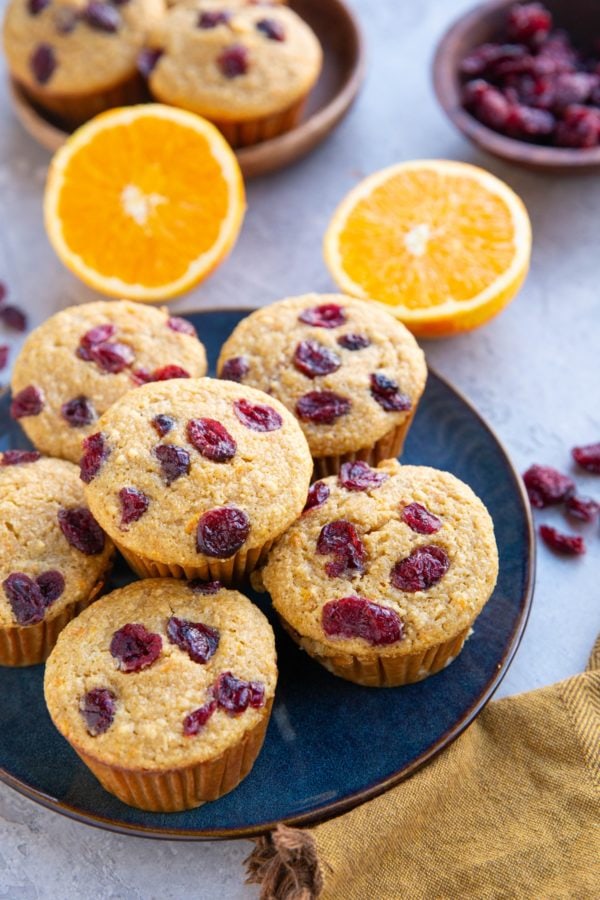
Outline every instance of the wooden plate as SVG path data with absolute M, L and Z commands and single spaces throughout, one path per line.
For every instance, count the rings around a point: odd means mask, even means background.
M 324 49 L 324 64 L 320 78 L 311 95 L 302 121 L 295 129 L 274 139 L 235 151 L 244 176 L 253 177 L 287 166 L 307 153 L 320 143 L 346 114 L 361 86 L 365 69 L 363 40 L 359 26 L 353 14 L 342 0 L 290 0 L 290 6 L 313 28 Z M 41 145 L 53 153 L 67 140 L 68 132 L 63 127 L 30 101 L 15 82 L 10 82 L 10 93 L 16 115 L 27 132 Z

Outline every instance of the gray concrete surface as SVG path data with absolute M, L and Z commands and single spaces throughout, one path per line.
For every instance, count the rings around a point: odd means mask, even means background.
M 353 0 L 364 26 L 369 48 L 369 72 L 364 91 L 349 117 L 327 142 L 295 168 L 249 184 L 249 210 L 240 240 L 228 262 L 205 284 L 177 304 L 174 309 L 265 304 L 286 295 L 333 287 L 321 258 L 321 237 L 335 204 L 362 175 L 394 162 L 411 158 L 444 157 L 480 163 L 506 180 L 524 199 L 533 220 L 534 248 L 531 275 L 517 300 L 499 318 L 474 334 L 425 346 L 430 363 L 462 389 L 499 433 L 521 470 L 534 460 L 568 468 L 571 445 L 600 439 L 598 323 L 600 315 L 598 230 L 600 201 L 600 180 L 597 176 L 553 177 L 528 173 L 479 154 L 454 131 L 436 106 L 429 80 L 429 62 L 437 36 L 471 0 Z M 0 785 L 0 900 L 89 900 L 93 898 L 229 900 L 257 897 L 256 890 L 243 885 L 242 859 L 251 847 L 248 841 L 189 845 L 135 839 L 101 832 L 69 821 L 37 806 Z M 9 283 L 12 298 L 30 312 L 34 325 L 62 306 L 90 299 L 93 295 L 61 267 L 48 244 L 42 222 L 42 193 L 48 155 L 34 145 L 15 120 L 0 76 L 0 278 Z M 598 533 L 592 528 L 586 558 L 560 561 L 540 547 L 535 604 L 525 638 L 498 695 L 505 695 L 545 685 L 581 670 L 600 626 L 598 595 Z M 597 477 L 581 478 L 587 492 L 599 494 Z M 560 520 L 558 512 L 545 518 Z

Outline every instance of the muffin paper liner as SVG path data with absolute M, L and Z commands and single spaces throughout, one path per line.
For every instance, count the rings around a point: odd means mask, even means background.
M 82 124 L 101 112 L 116 107 L 143 102 L 148 99 L 147 89 L 140 74 L 137 71 L 117 84 L 100 91 L 79 95 L 53 94 L 45 91 L 37 90 L 29 86 L 19 85 L 25 94 L 39 107 L 55 116 L 65 125 L 69 127 L 75 127 Z
M 313 480 L 339 474 L 341 466 L 346 462 L 363 461 L 372 466 L 376 466 L 381 462 L 385 460 L 399 457 L 402 452 L 404 443 L 416 411 L 416 405 L 402 424 L 386 434 L 372 446 L 363 448 L 343 454 L 313 458 L 314 464 Z
M 261 721 L 243 736 L 239 742 L 214 759 L 172 769 L 154 771 L 137 768 L 128 769 L 104 763 L 72 744 L 73 748 L 106 790 L 128 805 L 154 812 L 175 812 L 193 808 L 217 799 L 235 788 L 250 772 L 263 744 L 270 716 L 273 701 L 271 699 L 265 707 Z

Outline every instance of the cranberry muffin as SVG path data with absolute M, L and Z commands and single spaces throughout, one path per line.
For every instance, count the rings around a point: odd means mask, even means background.
M 46 665 L 44 689 L 48 710 L 56 727 L 107 790 L 129 805 L 161 813 L 193 808 L 233 790 L 250 771 L 261 748 L 269 720 L 277 678 L 274 636 L 267 619 L 247 598 L 216 583 L 190 583 L 168 579 L 153 579 L 131 584 L 104 597 L 64 630 Z
M 427 372 L 424 355 L 414 338 L 402 324 L 375 305 L 343 295 L 306 294 L 259 309 L 240 322 L 222 348 L 218 363 L 219 376 L 259 388 L 277 398 L 298 417 L 314 459 L 316 476 L 338 473 L 341 463 L 359 459 L 373 464 L 399 455 L 425 385 Z
M 86 495 L 90 508 L 135 571 L 142 577 L 161 576 L 218 579 L 226 583 L 238 582 L 264 559 L 272 543 L 297 517 L 303 508 L 312 468 L 310 453 L 296 419 L 277 401 L 251 388 L 206 378 L 148 384 L 118 400 L 97 423 L 97 433 L 88 438 L 81 464 L 81 477 L 86 483 Z
M 166 310 L 126 301 L 107 302 L 101 301 L 64 309 L 48 319 L 28 336 L 14 366 L 12 380 L 13 399 L 11 413 L 37 448 L 44 453 L 76 462 L 80 460 L 82 440 L 97 430 L 96 421 L 115 401 L 130 390 L 148 381 L 203 376 L 207 368 L 205 351 L 190 322 L 170 315 Z
M 336 675 L 367 686 L 395 686 L 420 680 L 446 667 L 459 654 L 475 620 L 494 590 L 498 569 L 498 556 L 491 517 L 473 491 L 451 474 L 426 467 L 402 466 L 390 459 L 374 469 L 361 461 L 344 464 L 338 477 L 328 478 L 312 485 L 303 516 L 278 540 L 261 575 L 284 626 L 303 649 Z
M 8 450 L 0 455 L 0 665 L 19 666 L 33 665 L 45 660 L 65 625 L 96 598 L 103 586 L 112 562 L 113 546 L 91 515 L 85 504 L 83 487 L 76 466 L 66 461 L 43 458 L 35 451 Z

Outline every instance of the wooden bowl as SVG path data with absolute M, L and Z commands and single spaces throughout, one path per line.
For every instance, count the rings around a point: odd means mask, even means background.
M 560 172 L 591 170 L 600 166 L 600 147 L 579 150 L 538 145 L 507 137 L 486 127 L 461 106 L 462 79 L 459 70 L 460 62 L 475 46 L 498 37 L 505 23 L 507 10 L 516 0 L 493 0 L 478 6 L 464 15 L 451 26 L 439 42 L 433 62 L 433 83 L 438 100 L 451 121 L 464 135 L 481 148 L 500 158 L 535 169 Z M 544 4 L 552 13 L 556 27 L 563 28 L 571 35 L 575 44 L 587 45 L 594 36 L 600 37 L 600 5 L 586 0 L 543 0 Z
M 254 177 L 285 167 L 306 154 L 321 142 L 346 114 L 357 94 L 363 80 L 365 67 L 364 44 L 358 22 L 343 0 L 290 0 L 289 4 L 313 29 L 321 42 L 324 53 L 324 64 L 320 77 L 309 99 L 303 119 L 298 126 L 286 134 L 250 147 L 237 150 L 236 155 L 245 177 Z M 16 115 L 27 132 L 42 146 L 53 152 L 63 144 L 69 133 L 54 119 L 31 102 L 15 82 L 10 81 L 10 93 Z

